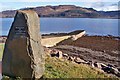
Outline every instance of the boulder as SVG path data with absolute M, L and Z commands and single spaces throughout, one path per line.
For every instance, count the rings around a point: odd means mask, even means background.
M 53 49 L 50 54 L 51 54 L 51 57 L 55 57 L 62 58 L 62 56 L 63 58 L 62 51 L 55 49 Z
M 44 51 L 42 46 L 41 43 L 40 29 L 39 18 L 36 12 L 35 12 L 31 10 L 19 10 L 21 11 L 17 11 L 16 15 L 13 22 L 10 30 L 9 33 L 8 37 L 5 44 L 5 47 L 2 60 L 2 74 L 5 75 L 13 77 L 30 78 L 41 78 L 44 72 Z
M 63 54 L 63 57 L 68 57 L 68 54 Z
M 75 57 L 69 56 L 68 60 L 73 61 L 75 60 Z
M 63 58 L 66 59 L 70 58 L 69 57 L 68 54 L 63 54 Z
M 57 57 L 61 59 L 63 57 L 62 52 L 63 51 L 59 51 L 58 50 Z
M 117 68 L 111 67 L 111 73 L 112 73 L 120 77 L 120 73 Z
M 95 61 L 94 66 L 100 69 L 102 69 L 101 63 L 96 62 Z
M 76 57 L 74 61 L 79 64 L 82 63 L 86 63 L 86 62 L 78 57 Z

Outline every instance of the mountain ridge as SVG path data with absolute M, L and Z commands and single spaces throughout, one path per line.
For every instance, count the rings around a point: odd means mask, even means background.
M 115 18 L 115 19 L 119 18 L 119 15 L 118 15 L 120 12 L 120 10 L 116 11 L 98 11 L 92 8 L 88 8 L 72 5 L 63 5 L 53 6 L 47 5 L 49 6 L 40 6 L 36 7 L 26 8 L 18 9 L 21 10 L 33 10 L 37 12 L 40 18 L 41 17 L 58 17 L 73 18 Z M 0 12 L 0 17 L 7 18 L 15 17 L 14 16 L 17 10 L 7 10 L 5 11 Z

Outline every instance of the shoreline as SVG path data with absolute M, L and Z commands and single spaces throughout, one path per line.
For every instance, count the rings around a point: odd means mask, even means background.
M 59 33 L 55 34 L 57 33 L 51 33 L 49 34 L 43 34 L 41 35 L 43 39 L 45 38 L 49 38 L 56 37 L 69 36 L 65 33 L 61 33 L 63 34 Z M 88 35 L 86 34 L 85 36 L 93 38 L 91 37 L 100 37 L 103 38 L 101 37 L 111 38 L 115 40 L 120 40 L 120 36 L 116 36 L 108 35 Z M 0 37 L 0 43 L 5 43 L 5 42 L 7 38 L 7 36 L 5 35 L 1 36 Z
M 56 33 L 44 34 L 43 33 L 41 42 L 43 42 L 42 40 L 46 41 L 46 42 L 42 44 L 47 45 L 49 44 L 50 46 L 49 41 L 53 42 L 50 44 L 55 44 L 55 45 L 50 47 L 49 45 L 48 48 L 51 49 L 55 49 L 59 50 L 63 53 L 71 57 L 71 59 L 75 57 L 77 57 L 87 62 L 91 62 L 92 64 L 96 64 L 100 65 L 101 64 L 110 65 L 112 66 L 120 72 L 120 59 L 118 59 L 120 55 L 118 54 L 120 51 L 119 44 L 120 46 L 120 37 L 118 37 L 110 35 L 105 36 L 95 35 L 87 35 L 87 34 L 82 36 L 75 40 L 73 40 L 68 36 L 75 35 L 76 35 L 81 32 L 83 32 L 81 29 L 80 32 L 79 31 L 80 30 L 75 31 L 68 33 Z M 7 36 L 0 36 L 0 44 L 4 44 L 7 38 Z M 79 62 L 78 63 L 79 65 Z
M 120 18 L 106 18 L 102 17 L 104 18 L 100 17 L 102 18 L 98 17 L 95 17 L 91 18 L 87 17 L 38 17 L 41 18 L 84 18 L 88 19 L 86 18 L 91 19 L 120 19 Z M 1 18 L 15 18 L 13 17 L 0 17 Z

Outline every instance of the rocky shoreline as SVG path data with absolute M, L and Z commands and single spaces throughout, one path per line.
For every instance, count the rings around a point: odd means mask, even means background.
M 120 48 L 119 49 L 120 41 L 120 37 L 108 36 L 90 36 L 87 35 L 83 36 L 74 41 L 73 40 L 69 38 L 62 41 L 55 46 L 48 48 L 45 47 L 45 49 L 51 57 L 57 57 L 61 59 L 65 59 L 79 64 L 86 64 L 92 66 L 94 68 L 98 68 L 100 70 L 109 74 L 116 75 L 114 76 L 120 77 L 120 58 L 119 60 L 120 54 L 119 56 Z M 65 36 L 65 34 L 60 34 L 62 35 L 56 34 L 46 34 L 48 35 L 44 35 L 41 37 L 45 38 L 57 36 Z M 7 36 L 1 36 L 0 39 L 0 43 L 5 43 L 5 42 L 7 38 Z
M 76 62 L 75 59 L 76 57 L 81 61 L 83 62 L 77 62 L 78 64 L 81 63 L 88 64 L 92 66 L 93 67 L 95 67 L 107 73 L 115 75 L 118 77 L 120 77 L 120 58 L 119 60 L 120 54 L 119 56 L 120 49 L 119 47 L 120 43 L 120 39 L 119 37 L 109 36 L 84 36 L 80 38 L 75 41 L 70 40 L 72 39 L 67 39 L 59 43 L 56 46 L 52 47 L 59 50 L 63 53 L 68 55 L 71 56 L 71 60 L 75 62 Z
M 80 56 L 75 55 L 71 55 L 72 53 L 69 54 L 64 51 L 60 50 L 60 45 L 58 50 L 57 48 L 59 47 L 49 48 L 45 48 L 45 50 L 48 56 L 53 57 L 55 57 L 65 61 L 66 60 L 79 64 L 85 64 L 91 66 L 93 68 L 95 68 L 102 72 L 104 72 L 112 76 L 120 77 L 120 70 L 116 68 L 116 67 L 109 64 L 105 64 L 101 62 L 101 64 L 99 61 L 97 62 L 89 60 L 85 60 L 81 58 L 80 57 Z M 74 50 L 73 46 L 63 46 L 65 45 L 61 46 L 62 47 L 72 47 Z M 79 49 L 81 49 L 80 47 Z

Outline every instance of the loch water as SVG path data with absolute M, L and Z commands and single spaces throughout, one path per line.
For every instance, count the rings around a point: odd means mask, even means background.
M 109 19 L 93 18 L 40 18 L 40 31 L 42 34 L 55 33 L 65 32 L 69 32 L 77 30 L 84 30 L 88 33 L 86 34 L 93 35 L 108 35 L 119 36 L 118 33 L 119 35 L 118 27 L 119 27 L 118 23 L 119 19 Z M 1 24 L 0 22 L 1 26 L 0 24 L 1 28 L 0 29 L 2 33 L 1 35 L 8 35 L 9 30 L 14 19 L 12 18 L 1 18 L 0 20 Z

